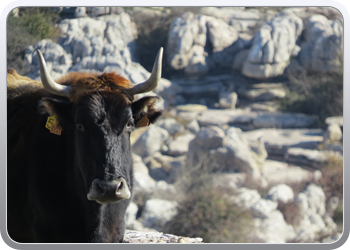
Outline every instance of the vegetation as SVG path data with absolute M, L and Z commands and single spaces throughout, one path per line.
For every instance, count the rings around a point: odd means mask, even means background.
M 178 213 L 166 226 L 165 231 L 172 234 L 181 235 L 188 237 L 201 237 L 205 243 L 240 243 L 249 242 L 249 234 L 252 224 L 252 216 L 250 212 L 233 204 L 224 196 L 227 195 L 227 190 L 221 190 L 217 188 L 202 187 L 187 194 L 186 198 L 179 204 L 179 209 Z
M 54 26 L 58 20 L 59 16 L 57 13 L 48 11 L 50 8 L 29 7 L 25 8 L 19 8 L 18 15 L 17 17 L 12 13 L 10 13 L 7 19 L 7 67 L 16 69 L 21 74 L 26 74 L 27 66 L 24 61 L 24 52 L 27 47 L 34 44 L 43 39 L 50 38 L 54 40 L 58 40 L 59 34 L 58 30 Z
M 281 100 L 281 111 L 298 112 L 313 115 L 318 115 L 322 122 L 329 116 L 343 116 L 343 74 L 339 73 L 315 73 L 303 71 L 296 74 L 288 74 L 289 81 L 288 85 L 289 91 L 284 99 Z

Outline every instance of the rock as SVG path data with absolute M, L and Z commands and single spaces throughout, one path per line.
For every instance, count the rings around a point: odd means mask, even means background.
M 169 173 L 166 171 L 161 167 L 154 167 L 150 169 L 149 174 L 154 180 L 159 181 L 163 180 L 167 180 L 169 176 Z
M 343 116 L 337 116 L 333 117 L 329 117 L 325 119 L 325 123 L 329 125 L 333 124 L 337 124 L 341 127 L 343 127 Z
M 341 161 L 343 157 L 339 152 L 325 151 L 314 150 L 299 148 L 289 148 L 286 153 L 284 158 L 286 162 L 296 164 L 300 166 L 310 166 L 315 168 L 320 169 L 326 164 L 329 159 L 337 159 Z
M 337 207 L 339 203 L 339 198 L 335 196 L 331 197 L 330 197 L 327 204 L 326 209 L 327 214 L 331 216 L 333 216 L 334 212 Z
M 204 47 L 206 40 L 206 34 L 205 17 L 197 15 L 193 15 L 190 11 L 182 15 L 174 20 L 169 29 L 168 40 L 165 52 L 168 64 L 174 69 L 178 70 L 187 67 L 190 59 L 194 54 L 198 57 L 205 57 L 204 50 L 202 55 L 198 54 L 199 50 L 197 50 L 195 54 L 194 51 L 191 51 L 194 44 L 202 45 Z
M 132 147 L 132 151 L 136 154 L 140 155 L 142 157 L 146 157 L 151 155 L 160 150 L 162 145 L 167 138 L 168 138 L 169 134 L 166 130 L 155 125 L 150 125 L 147 131 L 139 137 L 139 138 Z
M 246 180 L 246 176 L 247 177 L 245 173 L 218 173 L 213 175 L 212 179 L 214 187 L 218 187 L 229 188 L 235 190 L 242 187 L 244 184 Z
M 220 92 L 219 97 L 219 106 L 220 108 L 229 109 L 235 109 L 235 108 L 237 101 L 238 97 L 236 92 L 230 92 L 232 93 L 226 92 Z
M 136 220 L 136 216 L 138 209 L 137 205 L 133 202 L 131 201 L 129 205 L 126 210 L 125 224 L 126 228 L 132 227 L 133 222 Z
M 331 218 L 324 213 L 326 213 L 325 204 L 325 195 L 322 188 L 312 183 L 306 189 L 306 190 L 298 194 L 295 199 L 295 203 L 298 208 L 297 215 L 292 223 L 297 232 L 297 236 L 294 240 L 294 242 L 313 242 L 320 236 L 330 234 L 335 232 L 336 228 L 335 224 Z
M 313 116 L 309 116 L 307 115 L 295 113 L 289 113 L 275 112 L 273 113 L 264 113 L 257 116 L 253 121 L 254 126 L 257 128 L 306 128 L 311 126 L 317 122 L 317 118 Z
M 271 128 L 269 129 L 259 129 L 245 132 L 245 137 L 250 141 L 256 141 L 259 137 L 264 141 L 265 147 L 269 155 L 277 155 L 284 156 L 288 149 L 293 147 L 293 148 L 316 149 L 319 144 L 323 142 L 323 131 L 320 129 L 275 129 Z
M 216 127 L 208 127 L 204 128 L 201 128 L 200 130 L 195 137 L 194 142 L 199 146 L 203 148 L 208 149 L 216 148 L 222 146 L 225 135 L 223 131 L 220 128 Z
M 149 232 L 151 231 L 144 232 L 128 230 L 126 230 L 124 237 L 123 243 L 202 243 L 203 239 L 198 237 L 199 238 L 193 238 L 178 236 L 170 234 L 165 234 L 158 232 Z
M 156 181 L 147 174 L 142 173 L 138 172 L 135 172 L 134 175 L 134 192 L 137 193 L 144 192 L 148 193 L 152 193 L 156 185 Z
M 303 23 L 301 19 L 292 13 L 284 13 L 282 12 L 275 16 L 271 21 L 267 21 L 260 29 L 254 38 L 252 46 L 249 53 L 248 58 L 244 63 L 242 73 L 248 77 L 259 78 L 268 78 L 277 76 L 283 74 L 284 70 L 288 65 L 289 59 L 295 52 L 298 48 L 296 42 L 302 31 Z
M 276 201 L 279 203 L 285 204 L 290 202 L 293 201 L 294 197 L 294 193 L 293 191 L 288 185 L 284 184 L 279 184 L 275 186 L 271 187 L 268 192 L 267 199 L 269 199 L 275 201 Z
M 241 7 L 226 7 L 222 8 L 218 7 L 202 7 L 199 12 L 205 15 L 212 16 L 219 18 L 223 20 L 228 24 L 233 24 L 231 23 L 235 20 L 239 21 L 250 20 L 254 20 L 257 22 L 261 17 L 258 13 L 251 11 L 245 9 Z M 239 30 L 240 33 L 243 30 Z
M 256 227 L 255 232 L 255 238 L 252 242 L 261 243 L 285 243 L 289 241 L 295 237 L 295 232 L 294 228 L 286 223 L 281 212 L 278 210 L 273 210 L 267 217 L 262 219 L 260 218 L 256 218 L 254 223 Z
M 164 225 L 169 221 L 176 215 L 177 211 L 177 204 L 175 201 L 171 201 L 158 199 L 150 199 L 146 201 L 146 202 L 143 210 L 141 216 L 144 220 L 143 224 L 147 227 L 154 228 L 159 231 L 161 231 Z
M 33 46 L 29 46 L 25 51 L 25 56 L 24 61 L 30 65 L 30 72 L 28 75 L 29 78 L 40 80 L 40 74 L 38 57 L 35 51 L 39 49 L 41 51 L 46 62 L 47 67 L 52 78 L 56 79 L 64 75 L 68 70 L 72 63 L 72 58 L 60 45 L 55 43 L 49 39 L 44 39 L 39 42 Z
M 242 172 L 247 174 L 247 185 L 259 185 L 259 176 L 260 178 L 259 164 L 254 156 L 244 135 L 240 129 L 232 127 L 226 130 L 224 138 L 221 136 L 217 136 L 218 127 L 215 131 L 211 126 L 210 128 L 202 128 L 200 132 L 198 132 L 195 139 L 190 142 L 186 160 L 188 166 L 200 167 L 210 172 L 220 172 L 224 171 L 229 173 L 236 172 Z M 222 142 L 222 146 L 220 146 L 220 142 Z M 212 133 L 214 136 L 211 137 Z
M 293 185 L 305 183 L 315 181 L 320 179 L 319 172 L 312 172 L 296 166 L 288 166 L 286 163 L 269 160 L 266 160 L 264 165 L 261 171 L 262 178 L 265 179 L 269 186 L 280 184 Z
M 246 126 L 244 127 L 251 125 L 253 121 L 258 115 L 257 113 L 253 112 L 249 112 L 242 110 L 238 109 L 234 110 L 213 110 L 209 109 L 209 110 L 202 112 L 198 120 L 199 125 L 202 126 L 221 126 L 226 124 L 237 127 Z
M 324 134 L 324 141 L 327 142 L 337 142 L 341 140 L 343 136 L 342 133 L 342 131 L 339 125 L 334 123 L 328 126 Z
M 167 153 L 172 156 L 177 156 L 185 154 L 188 150 L 188 146 L 190 141 L 194 139 L 195 137 L 194 135 L 189 133 L 190 134 L 187 134 L 176 137 L 177 138 L 170 143 L 169 143 L 168 147 L 168 151 Z
M 226 23 L 223 20 L 214 18 L 208 18 L 207 25 L 206 23 L 208 30 L 208 37 L 213 47 L 213 53 L 221 51 L 230 46 L 235 42 L 237 41 L 239 37 L 237 31 L 232 27 L 231 27 Z M 216 60 L 215 59 L 215 55 L 214 58 L 215 62 L 220 62 Z M 228 65 L 232 65 L 232 61 L 231 63 Z M 225 63 L 227 62 L 222 62 Z
M 244 187 L 237 189 L 234 196 L 230 197 L 230 201 L 234 204 L 244 208 L 250 209 L 251 205 L 252 206 L 261 199 L 261 197 L 257 190 L 251 189 Z
M 141 157 L 135 154 L 132 154 L 133 162 L 133 167 L 135 174 L 136 172 L 147 175 L 149 174 L 149 171 L 147 167 L 143 162 Z
M 338 72 L 342 68 L 341 63 L 342 59 L 341 56 L 343 48 L 343 28 L 340 20 L 328 20 L 324 15 L 312 15 L 306 24 L 303 34 L 304 42 L 297 59 L 303 68 L 318 72 Z
M 157 125 L 164 129 L 168 131 L 169 135 L 173 135 L 178 134 L 184 132 L 184 127 L 180 124 L 173 118 L 165 118 L 167 119 L 163 119 L 158 122 L 157 121 Z
M 251 101 L 268 101 L 285 98 L 286 94 L 283 84 L 279 83 L 262 83 L 258 84 L 254 84 L 250 86 L 246 86 L 244 87 L 239 89 L 238 94 L 243 97 Z
M 271 212 L 272 212 L 277 209 L 278 202 L 270 200 L 261 199 L 255 203 L 251 206 L 252 215 L 255 217 L 260 218 L 267 218 Z
M 258 138 L 258 140 L 254 142 L 253 141 L 249 141 L 249 143 L 252 153 L 253 156 L 260 165 L 262 165 L 265 161 L 268 155 L 268 154 L 265 147 L 264 142 L 262 139 L 263 138 Z
M 182 112 L 199 112 L 207 110 L 207 107 L 203 105 L 195 104 L 190 104 L 186 105 L 180 105 L 176 107 L 177 111 Z
M 193 120 L 186 125 L 186 129 L 188 129 L 191 133 L 195 134 L 200 131 L 200 127 L 197 121 L 198 120 Z

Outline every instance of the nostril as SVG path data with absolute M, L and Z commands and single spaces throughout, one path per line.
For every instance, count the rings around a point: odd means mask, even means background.
M 117 187 L 117 192 L 121 189 L 123 188 L 123 182 L 120 182 Z
M 105 192 L 105 191 L 101 184 L 100 183 L 96 183 L 96 186 L 95 187 L 97 192 L 103 195 Z

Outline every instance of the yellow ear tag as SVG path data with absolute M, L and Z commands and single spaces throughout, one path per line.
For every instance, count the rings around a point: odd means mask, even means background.
M 140 120 L 139 121 L 136 126 L 138 128 L 140 127 L 144 127 L 149 126 L 149 120 L 147 116 L 147 114 Z
M 61 135 L 62 129 L 63 128 L 61 128 L 56 125 L 56 121 L 57 119 L 56 115 L 55 115 L 48 117 L 47 122 L 45 126 L 46 128 L 50 130 L 50 132 L 57 135 Z

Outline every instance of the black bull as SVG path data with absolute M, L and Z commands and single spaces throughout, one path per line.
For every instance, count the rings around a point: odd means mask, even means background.
M 130 94 L 130 89 L 119 86 L 124 79 L 111 73 L 106 73 L 95 77 L 103 84 L 92 91 L 81 91 L 85 87 L 77 86 L 79 94 L 72 98 L 65 94 L 58 95 L 47 88 L 38 87 L 38 83 L 20 76 L 13 70 L 8 70 L 8 93 L 7 110 L 8 114 L 7 159 L 7 222 L 8 234 L 14 241 L 23 243 L 30 242 L 122 242 L 125 230 L 125 212 L 131 198 L 133 189 L 133 174 L 130 144 L 130 133 L 140 122 L 148 119 L 148 123 L 153 123 L 162 113 L 152 105 L 159 99 L 155 97 L 145 97 L 137 101 L 133 101 L 133 94 L 141 92 L 134 91 Z M 91 75 L 86 75 L 78 80 L 82 83 L 86 79 L 96 85 Z M 102 85 L 116 85 L 122 90 L 110 91 L 111 87 L 103 89 Z M 45 78 L 41 71 L 41 77 L 44 85 Z M 74 82 L 69 90 L 73 92 L 73 85 L 78 83 Z M 56 122 L 49 121 L 56 118 Z

